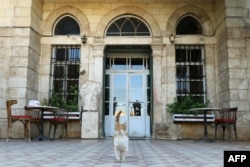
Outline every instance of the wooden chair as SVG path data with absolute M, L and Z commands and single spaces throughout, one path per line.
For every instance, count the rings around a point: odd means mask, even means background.
M 8 121 L 7 136 L 6 142 L 10 141 L 9 140 L 9 135 L 13 124 L 16 122 L 20 121 L 24 126 L 24 138 L 27 138 L 30 143 L 30 124 L 31 116 L 27 115 L 14 115 L 12 114 L 12 110 L 11 108 L 13 104 L 17 104 L 17 100 L 8 100 L 6 101 L 7 117 Z
M 31 116 L 30 122 L 36 125 L 37 129 L 37 134 L 39 134 L 40 127 L 42 119 L 41 121 L 41 110 L 37 109 L 31 109 L 27 108 L 27 106 L 24 107 L 24 108 L 26 112 L 26 116 L 27 115 Z
M 53 138 L 55 141 L 56 128 L 57 130 L 58 125 L 61 125 L 63 135 L 62 133 L 63 139 L 66 135 L 66 140 L 67 138 L 67 131 L 68 115 L 68 110 L 63 109 L 55 112 L 54 118 L 49 119 L 49 132 L 48 136 L 50 137 L 50 134 L 52 126 L 54 127 L 54 131 Z
M 215 140 L 217 137 L 217 127 L 220 126 L 222 128 L 223 132 L 223 142 L 225 138 L 225 131 L 227 127 L 233 127 L 235 134 L 235 138 L 237 141 L 237 133 L 236 126 L 237 116 L 237 112 L 238 108 L 236 107 L 234 108 L 223 108 L 219 111 L 217 112 L 215 122 Z

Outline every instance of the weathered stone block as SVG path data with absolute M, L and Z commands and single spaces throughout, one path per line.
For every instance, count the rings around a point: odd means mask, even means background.
M 81 134 L 81 138 L 86 139 L 90 138 L 97 139 L 98 137 L 98 112 L 84 112 L 82 113 L 82 117 Z
M 248 81 L 245 77 L 245 79 L 237 79 L 231 78 L 229 84 L 229 89 L 239 89 L 237 90 L 243 89 L 247 90 L 248 88 Z
M 247 90 L 230 90 L 230 94 L 231 100 L 247 100 L 248 98 L 248 94 Z

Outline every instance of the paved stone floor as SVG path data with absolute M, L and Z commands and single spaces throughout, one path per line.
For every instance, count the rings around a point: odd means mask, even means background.
M 196 142 L 192 140 L 169 141 L 165 140 L 130 140 L 129 150 L 125 162 L 122 163 L 115 161 L 114 156 L 111 139 L 91 140 L 69 139 L 70 140 L 41 141 L 33 141 L 30 143 L 21 139 L 10 139 L 9 143 L 5 143 L 5 139 L 0 139 L 0 166 L 21 167 L 99 167 L 143 167 L 147 166 L 152 167 L 223 167 L 223 156 L 224 150 L 250 150 L 250 141 L 224 141 L 226 142 L 218 141 L 212 143 Z

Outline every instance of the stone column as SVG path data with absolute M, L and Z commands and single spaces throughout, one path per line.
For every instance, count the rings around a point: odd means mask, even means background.
M 90 76 L 90 80 L 94 80 L 100 83 L 102 83 L 103 67 L 104 48 L 105 46 L 102 44 L 97 44 L 92 46 L 92 56 L 94 61 L 91 63 L 93 63 L 91 67 L 90 68 L 94 75 Z
M 153 59 L 153 88 L 152 86 L 153 92 L 153 104 L 152 104 L 154 109 L 153 114 L 153 122 L 152 120 L 153 132 L 152 137 L 155 138 L 157 137 L 156 131 L 157 131 L 156 127 L 158 127 L 162 122 L 162 82 L 162 55 L 163 57 L 162 53 L 163 49 L 162 45 L 152 45 Z
M 152 138 L 159 139 L 175 139 L 179 138 L 179 132 L 178 128 L 172 123 L 171 114 L 166 112 L 166 104 L 172 102 L 176 94 L 175 63 L 175 47 L 172 43 L 164 46 L 162 45 L 152 45 L 153 55 L 153 97 L 154 95 L 153 104 L 154 108 L 153 115 L 153 133 Z

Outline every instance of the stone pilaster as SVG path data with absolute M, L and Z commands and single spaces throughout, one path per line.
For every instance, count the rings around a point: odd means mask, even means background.
M 89 71 L 89 79 L 92 80 L 96 81 L 96 82 L 100 83 L 100 84 L 102 88 L 103 82 L 102 84 L 103 78 L 103 64 L 104 50 L 105 46 L 102 44 L 98 44 L 90 46 L 92 47 L 90 60 Z M 103 100 L 101 95 L 99 102 L 100 101 L 99 105 L 98 118 L 98 138 L 102 138 L 104 136 L 103 131 L 103 122 L 102 115 L 103 117 L 102 108 L 102 102 Z
M 167 125 L 163 124 L 163 119 L 162 115 L 164 111 L 162 102 L 162 97 L 164 93 L 163 91 L 162 93 L 162 68 L 163 50 L 163 46 L 159 44 L 160 45 L 154 45 L 150 46 L 152 47 L 153 68 L 152 73 L 153 71 L 153 88 L 152 86 L 153 92 L 153 106 L 154 106 L 152 126 L 153 128 L 152 137 L 155 138 L 159 138 L 160 136 L 164 136 L 166 126 Z
M 104 51 L 104 47 L 106 47 L 102 44 L 98 45 L 98 44 L 96 45 L 92 45 L 92 54 L 90 54 L 94 57 L 90 57 L 94 60 L 93 62 L 93 66 L 91 67 L 90 68 L 94 75 L 90 76 L 90 81 L 91 79 L 101 83 L 102 82 L 103 68 L 103 63 Z

